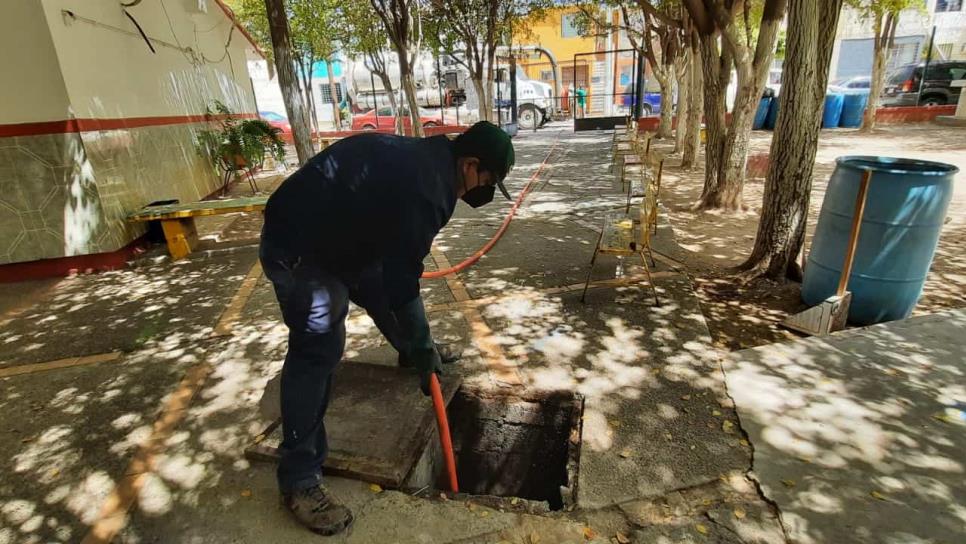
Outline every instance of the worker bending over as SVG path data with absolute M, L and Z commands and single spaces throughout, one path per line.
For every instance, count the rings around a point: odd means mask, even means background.
M 266 276 L 272 282 L 290 337 L 281 377 L 282 440 L 277 475 L 283 503 L 299 522 L 318 534 L 331 535 L 343 530 L 353 521 L 351 511 L 332 497 L 322 484 L 322 466 L 328 451 L 324 418 L 330 398 L 332 375 L 344 352 L 345 322 L 349 300 L 366 310 L 382 334 L 399 353 L 399 365 L 417 369 L 425 395 L 431 374 L 442 370 L 441 363 L 459 359 L 459 355 L 433 342 L 420 293 L 419 279 L 433 239 L 452 216 L 458 198 L 475 208 L 491 202 L 496 186 L 509 199 L 503 180 L 514 163 L 514 150 L 508 134 L 489 122 L 479 122 L 453 141 L 442 135 L 423 139 L 371 133 L 345 138 L 316 155 L 281 184 L 267 202 L 259 256 Z

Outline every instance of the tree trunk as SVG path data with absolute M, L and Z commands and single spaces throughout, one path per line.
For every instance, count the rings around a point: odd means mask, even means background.
M 876 105 L 884 85 L 887 54 L 890 51 L 898 22 L 898 14 L 888 14 L 883 23 L 883 14 L 876 12 L 874 19 L 875 33 L 873 63 L 870 85 L 869 102 L 863 114 L 861 132 L 870 132 L 875 128 L 876 120 Z
M 478 97 L 479 113 L 479 119 L 482 121 L 490 121 L 492 117 L 492 111 L 487 109 L 487 96 L 486 89 L 483 82 L 482 77 L 478 77 L 474 75 L 470 78 Z
M 327 68 L 328 80 L 332 105 L 333 115 L 333 121 L 337 131 L 342 131 L 341 115 L 338 98 L 337 90 L 334 77 L 334 66 L 331 58 L 326 58 L 325 60 Z
M 762 214 L 752 254 L 739 268 L 747 279 L 764 276 L 779 280 L 788 277 L 799 280 L 802 272 L 796 261 L 803 245 L 811 190 L 813 169 L 821 125 L 822 113 L 836 28 L 843 0 L 791 0 L 788 24 L 786 63 L 776 125 L 770 151 L 770 162 L 764 190 Z
M 305 113 L 305 107 L 303 103 L 291 51 L 291 43 L 289 33 L 289 29 L 284 6 L 284 0 L 265 0 L 266 9 L 274 54 L 275 62 L 286 111 L 292 126 L 293 139 L 299 163 L 303 164 L 314 155 L 313 148 Z
M 417 100 L 416 89 L 410 67 L 406 62 L 406 70 L 402 71 L 403 62 L 400 62 L 401 74 L 401 85 L 403 88 L 407 102 L 412 122 L 412 136 L 422 138 L 425 134 L 420 121 L 419 109 Z
M 707 195 L 718 189 L 718 178 L 723 159 L 726 125 L 726 94 L 731 68 L 730 56 L 725 52 L 718 52 L 718 33 L 701 36 L 701 53 L 704 90 L 704 112 L 706 128 L 705 157 L 705 174 L 704 185 L 701 197 L 696 207 L 700 206 Z
M 688 57 L 682 56 L 679 67 L 675 69 L 677 75 L 678 85 L 678 89 L 677 106 L 675 114 L 677 121 L 677 125 L 675 131 L 675 145 L 673 153 L 681 152 L 683 148 L 687 133 L 687 118 L 689 114 L 690 102 L 689 103 L 691 83 L 690 64 Z
M 743 207 L 742 196 L 748 147 L 753 120 L 773 57 L 779 27 L 784 16 L 785 6 L 783 2 L 766 3 L 753 56 L 748 49 L 740 49 L 727 39 L 723 40 L 726 44 L 725 53 L 731 48 L 738 77 L 738 90 L 730 123 L 721 148 L 722 157 L 716 163 L 720 169 L 712 184 L 706 184 L 698 209 L 714 209 L 737 210 Z M 729 63 L 723 62 L 719 65 L 724 71 L 730 68 Z M 741 41 L 741 35 L 733 37 Z
M 701 124 L 704 111 L 704 82 L 702 64 L 702 55 L 698 35 L 692 31 L 691 40 L 691 47 L 690 70 L 691 84 L 685 141 L 681 167 L 683 168 L 692 169 L 697 159 L 700 147 L 700 138 Z
M 394 120 L 395 134 L 400 135 L 404 135 L 404 127 L 402 118 L 399 112 L 399 106 L 393 89 L 391 80 L 386 72 L 374 72 L 380 79 L 384 86 L 393 116 Z M 378 106 L 374 105 L 374 106 L 378 112 Z M 378 115 L 377 117 L 377 125 L 378 123 Z
M 661 99 L 661 109 L 659 126 L 656 136 L 658 138 L 666 138 L 670 136 L 672 128 L 673 105 L 674 85 L 675 78 L 665 70 L 665 77 L 658 77 L 655 71 L 655 75 L 659 82 Z

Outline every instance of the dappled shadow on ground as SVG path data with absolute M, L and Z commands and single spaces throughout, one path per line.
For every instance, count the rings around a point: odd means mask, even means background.
M 138 349 L 154 339 L 180 335 L 185 342 L 201 340 L 207 336 L 256 258 L 254 249 L 226 255 L 218 260 L 200 258 L 149 265 L 118 271 L 66 278 L 42 294 L 32 307 L 0 321 L 0 367 L 115 351 L 129 351 Z M 7 284 L 0 287 L 15 289 L 17 284 Z
M 34 373 L 0 380 L 0 436 L 0 456 L 4 459 L 0 487 L 0 542 L 79 542 L 97 517 L 104 499 L 125 474 L 125 468 L 136 450 L 151 434 L 159 407 L 187 368 L 203 359 L 208 346 L 195 340 L 189 343 L 186 335 L 175 333 L 117 361 L 51 372 Z M 196 478 L 198 466 L 185 466 Z
M 964 440 L 962 412 L 966 399 L 964 383 L 966 352 L 961 338 L 966 316 L 961 310 L 842 333 L 823 339 L 816 338 L 738 352 L 725 365 L 728 387 L 737 404 L 742 425 L 755 446 L 754 471 L 767 495 L 778 503 L 789 537 L 798 542 L 956 542 L 966 529 Z

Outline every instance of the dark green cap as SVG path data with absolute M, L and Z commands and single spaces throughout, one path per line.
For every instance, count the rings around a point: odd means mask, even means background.
M 496 179 L 499 189 L 508 200 L 512 200 L 503 183 L 504 179 L 514 165 L 515 159 L 514 151 L 510 136 L 503 130 L 494 124 L 486 121 L 480 121 L 473 125 L 466 131 L 456 138 L 454 142 L 457 157 L 474 157 L 480 160 L 480 169 L 493 173 Z

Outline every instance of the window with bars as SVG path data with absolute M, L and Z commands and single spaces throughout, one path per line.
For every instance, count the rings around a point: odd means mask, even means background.
M 957 12 L 962 10 L 963 0 L 937 0 L 935 10 L 936 13 L 943 12 Z
M 321 94 L 321 102 L 324 104 L 328 104 L 332 103 L 331 86 L 327 83 L 325 83 L 320 86 Z M 335 83 L 337 100 L 340 104 L 343 99 L 343 93 L 341 83 Z

